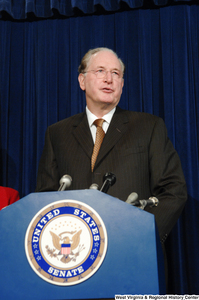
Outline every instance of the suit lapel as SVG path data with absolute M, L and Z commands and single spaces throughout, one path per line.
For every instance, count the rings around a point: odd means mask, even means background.
M 104 157 L 117 143 L 124 134 L 126 131 L 128 127 L 128 118 L 124 111 L 118 107 L 117 107 L 116 111 L 113 117 L 109 127 L 102 144 L 97 159 L 95 166 L 97 166 Z
M 106 155 L 117 143 L 126 131 L 128 126 L 128 118 L 126 114 L 123 110 L 118 107 L 117 107 L 115 113 L 113 117 L 110 125 L 106 134 L 99 152 L 95 166 L 95 168 Z M 78 115 L 78 116 L 75 120 L 73 126 L 74 127 L 73 134 L 76 139 L 83 149 L 89 158 L 91 159 L 94 144 L 92 138 L 87 119 L 86 113 L 85 112 L 83 113 Z
M 76 119 L 73 126 L 74 128 L 73 133 L 76 139 L 83 149 L 88 156 L 91 157 L 93 148 L 93 142 L 87 119 L 86 113 L 85 112 L 79 115 L 80 117 Z

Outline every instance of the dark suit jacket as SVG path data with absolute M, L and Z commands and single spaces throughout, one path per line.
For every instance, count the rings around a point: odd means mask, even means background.
M 155 215 L 161 240 L 164 241 L 181 213 L 187 197 L 186 190 L 186 186 L 179 158 L 171 142 L 167 136 L 167 131 L 163 120 L 158 117 L 145 113 L 132 112 L 123 110 L 118 107 L 117 108 L 103 142 L 96 163 L 93 174 L 91 171 L 91 158 L 93 146 L 93 142 L 88 124 L 87 117 L 85 112 L 79 114 L 63 120 L 51 126 L 47 129 L 43 153 L 39 165 L 36 192 L 45 191 L 56 191 L 59 187 L 59 180 L 65 174 L 72 176 L 72 184 L 70 189 L 88 189 L 92 183 L 96 183 L 101 187 L 103 180 L 103 175 L 107 172 L 113 172 L 116 176 L 116 184 L 109 189 L 108 194 L 125 201 L 131 192 L 137 192 L 140 199 L 147 199 L 152 195 L 157 197 L 160 202 L 158 207 L 146 209 Z

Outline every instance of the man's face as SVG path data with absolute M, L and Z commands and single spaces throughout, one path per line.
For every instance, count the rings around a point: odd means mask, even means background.
M 86 71 L 86 74 L 79 74 L 79 81 L 81 89 L 85 91 L 86 95 L 86 99 L 88 108 L 92 111 L 92 108 L 99 107 L 108 107 L 110 111 L 118 104 L 122 93 L 123 84 L 124 84 L 121 64 L 116 56 L 112 52 L 108 51 L 100 51 L 92 56 Z

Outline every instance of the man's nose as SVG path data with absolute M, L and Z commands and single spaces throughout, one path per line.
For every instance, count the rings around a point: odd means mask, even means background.
M 111 71 L 106 71 L 105 78 L 104 80 L 108 82 L 112 82 L 112 75 Z

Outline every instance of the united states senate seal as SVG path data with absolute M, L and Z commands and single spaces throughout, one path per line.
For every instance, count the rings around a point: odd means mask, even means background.
M 74 200 L 61 200 L 47 205 L 36 214 L 30 223 L 27 229 L 25 239 L 25 249 L 27 258 L 30 265 L 37 275 L 46 281 L 52 284 L 65 286 L 78 284 L 92 276 L 100 267 L 106 255 L 108 239 L 105 226 L 100 216 L 93 208 L 82 202 Z

